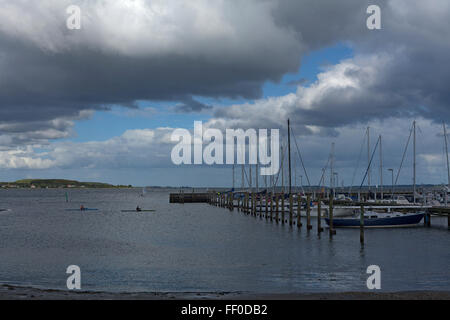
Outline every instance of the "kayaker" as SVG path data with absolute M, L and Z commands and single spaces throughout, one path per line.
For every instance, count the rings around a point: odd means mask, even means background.
M 138 205 L 136 208 L 137 213 L 138 212 L 142 211 L 142 210 Z
M 84 211 L 85 209 L 84 205 L 81 205 L 80 208 L 81 211 Z

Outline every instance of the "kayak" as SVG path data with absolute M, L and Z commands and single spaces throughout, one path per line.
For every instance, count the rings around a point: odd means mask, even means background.
M 121 210 L 121 212 L 127 213 L 136 212 L 154 212 L 157 210 Z
M 67 209 L 64 211 L 97 211 L 100 209 L 92 208 L 86 208 L 82 209 Z

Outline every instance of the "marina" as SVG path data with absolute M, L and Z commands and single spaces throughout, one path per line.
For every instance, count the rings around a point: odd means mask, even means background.
M 431 226 L 431 217 L 447 217 L 447 226 L 450 231 L 450 209 L 447 205 L 450 187 L 450 165 L 448 155 L 448 148 L 445 123 L 443 124 L 448 180 L 448 186 L 431 186 L 418 188 L 416 182 L 416 121 L 413 121 L 398 172 L 394 183 L 394 170 L 390 169 L 392 176 L 391 189 L 384 189 L 383 176 L 382 137 L 380 134 L 372 151 L 370 143 L 370 128 L 367 128 L 362 146 L 367 143 L 368 164 L 360 186 L 339 187 L 339 180 L 334 170 L 335 152 L 335 143 L 331 144 L 331 151 L 318 186 L 312 188 L 295 135 L 293 136 L 298 157 L 309 185 L 292 186 L 291 127 L 289 118 L 287 124 L 287 148 L 281 147 L 281 167 L 277 175 L 270 176 L 270 183 L 264 175 L 264 186 L 260 187 L 259 166 L 241 165 L 241 190 L 236 189 L 235 176 L 235 165 L 232 166 L 232 189 L 213 190 L 208 193 L 188 193 L 183 190 L 170 194 L 169 203 L 205 203 L 242 212 L 246 214 L 268 219 L 277 223 L 301 226 L 302 211 L 307 220 L 306 229 L 311 230 L 310 219 L 316 217 L 319 222 L 324 217 L 331 236 L 336 234 L 335 227 L 360 227 L 362 234 L 367 227 L 397 227 L 414 226 L 423 220 L 426 226 Z M 413 143 L 413 186 L 398 187 L 397 183 L 411 139 Z M 379 152 L 379 186 L 371 187 L 371 173 L 375 153 Z M 330 186 L 325 187 L 326 173 L 329 169 Z M 336 217 L 348 217 L 336 220 L 336 224 L 332 223 Z M 285 183 L 286 166 L 288 182 Z M 253 166 L 255 171 L 253 182 L 252 176 Z M 318 226 L 318 233 L 322 232 L 322 227 Z M 365 237 L 360 235 L 361 243 Z M 365 211 L 371 212 L 366 216 Z M 363 185 L 367 180 L 367 186 Z M 356 170 L 359 166 L 360 158 Z
M 306 211 L 302 211 L 300 220 L 302 227 L 289 225 L 289 211 L 284 212 L 288 223 L 275 222 L 275 211 L 273 218 L 248 214 L 240 211 L 205 203 L 170 204 L 167 199 L 174 190 L 161 190 L 148 188 L 145 197 L 140 197 L 140 188 L 132 189 L 72 189 L 70 203 L 65 203 L 64 190 L 52 189 L 0 190 L 3 205 L 12 211 L 0 213 L 0 253 L 3 259 L 0 265 L 0 279 L 13 286 L 65 290 L 66 268 L 75 262 L 83 271 L 83 289 L 88 291 L 125 292 L 228 292 L 239 296 L 248 293 L 308 293 L 366 291 L 366 267 L 371 264 L 379 264 L 383 271 L 383 292 L 423 290 L 447 290 L 450 286 L 447 268 L 442 268 L 448 261 L 450 240 L 447 228 L 447 217 L 433 217 L 431 227 L 426 227 L 421 223 L 416 228 L 366 229 L 364 247 L 359 244 L 359 229 L 338 229 L 336 235 L 330 237 L 325 221 L 312 218 L 308 222 Z M 154 208 L 156 212 L 149 214 L 128 214 L 120 211 L 131 203 L 137 203 L 144 208 Z M 64 208 L 74 208 L 75 203 L 84 203 L 86 207 L 99 207 L 98 213 L 67 214 Z M 320 226 L 325 232 L 317 233 Z M 197 192 L 207 193 L 205 188 Z

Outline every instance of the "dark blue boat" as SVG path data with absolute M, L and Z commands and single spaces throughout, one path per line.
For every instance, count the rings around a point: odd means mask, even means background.
M 369 212 L 364 215 L 364 227 L 371 228 L 396 227 L 403 227 L 414 226 L 418 224 L 424 217 L 424 213 L 411 213 L 405 214 L 397 212 L 387 213 L 381 213 Z M 346 227 L 353 228 L 360 227 L 360 217 L 356 217 L 352 218 L 333 219 L 333 227 Z M 329 220 L 327 217 L 326 222 L 329 226 Z

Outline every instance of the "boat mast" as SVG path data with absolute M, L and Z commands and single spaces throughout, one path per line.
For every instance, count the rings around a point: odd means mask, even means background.
M 235 164 L 233 164 L 232 169 L 232 188 L 234 192 L 235 186 Z
M 246 165 L 242 164 L 241 169 L 241 189 L 244 190 L 245 186 L 245 166 Z
M 414 121 L 413 124 L 413 154 L 414 152 L 413 159 L 413 197 L 414 205 L 416 202 L 416 121 Z
M 250 162 L 248 165 L 248 173 L 249 171 L 248 178 L 248 184 L 250 191 L 251 193 L 252 191 L 252 186 L 253 188 L 252 181 L 252 165 Z
M 381 200 L 384 200 L 383 187 L 383 166 L 382 149 L 382 137 L 380 134 L 379 138 L 380 142 L 380 180 L 381 196 Z
M 331 151 L 330 168 L 330 186 L 331 190 L 330 196 L 332 196 L 334 200 L 334 196 L 335 194 L 334 191 L 334 159 L 334 151 L 335 143 L 333 142 L 331 147 Z
M 450 188 L 450 166 L 449 162 L 448 147 L 448 141 L 446 127 L 445 122 L 443 122 L 444 134 L 445 144 L 445 148 L 447 163 L 448 182 L 448 188 Z M 445 197 L 447 203 L 447 196 L 448 190 L 446 190 L 446 195 Z
M 368 159 L 368 198 L 370 199 L 371 180 L 370 160 L 370 127 L 367 127 L 367 135 Z
M 281 182 L 281 189 L 284 197 L 284 153 L 283 146 L 281 146 L 282 161 L 281 162 L 281 173 L 282 177 Z
M 291 171 L 291 153 L 290 136 L 290 119 L 288 119 L 288 149 L 289 173 L 289 195 L 291 195 L 292 184 Z
M 256 191 L 258 194 L 259 190 L 259 175 L 258 168 L 259 170 L 258 163 L 257 161 L 255 172 L 256 186 Z

